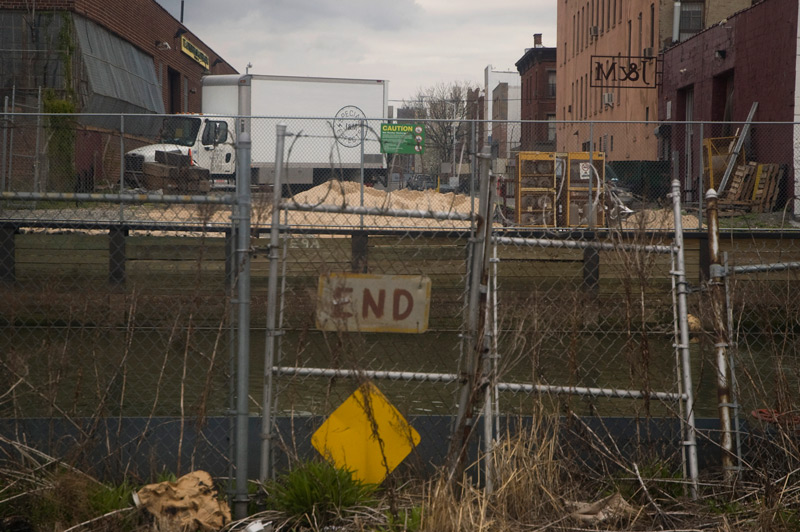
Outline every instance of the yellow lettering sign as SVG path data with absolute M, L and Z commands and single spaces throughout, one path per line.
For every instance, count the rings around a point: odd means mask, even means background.
M 210 68 L 209 58 L 207 55 L 184 36 L 181 36 L 181 48 L 183 52 L 206 69 Z

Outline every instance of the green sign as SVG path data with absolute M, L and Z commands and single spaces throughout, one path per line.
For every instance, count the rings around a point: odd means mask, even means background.
M 425 126 L 421 124 L 394 124 L 386 123 L 381 125 L 381 153 L 408 154 L 420 154 L 424 153 L 425 134 Z

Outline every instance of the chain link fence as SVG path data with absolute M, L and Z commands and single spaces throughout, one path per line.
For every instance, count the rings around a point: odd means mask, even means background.
M 800 418 L 798 414 L 797 317 L 796 285 L 798 281 L 800 250 L 794 235 L 772 234 L 770 238 L 754 238 L 748 234 L 722 240 L 722 280 L 727 313 L 723 338 L 726 359 L 730 369 L 729 385 L 730 389 L 729 402 L 719 401 L 718 412 L 728 409 L 734 422 L 729 429 L 735 455 L 734 467 L 742 469 L 751 476 L 776 479 L 794 469 L 800 456 L 795 437 Z M 698 340 L 704 353 L 709 356 L 720 343 L 706 305 L 706 312 L 698 314 Z M 712 364 L 710 355 L 706 362 Z
M 791 152 L 778 140 L 793 134 L 789 124 L 698 124 L 638 124 L 635 137 L 630 123 L 511 124 L 488 140 L 477 122 L 412 121 L 425 127 L 424 153 L 381 154 L 381 121 L 368 119 L 251 118 L 250 173 L 238 181 L 252 188 L 246 200 L 234 191 L 239 149 L 233 117 L 26 115 L 17 108 L 3 115 L 0 216 L 0 324 L 2 437 L 86 464 L 103 475 L 151 478 L 165 467 L 177 473 L 200 467 L 224 477 L 233 468 L 240 322 L 240 255 L 248 257 L 250 291 L 248 409 L 250 451 L 267 443 L 271 464 L 314 455 L 312 435 L 349 396 L 370 381 L 421 436 L 398 475 L 424 474 L 445 463 L 463 407 L 465 382 L 475 405 L 492 404 L 487 424 L 479 407 L 469 419 L 483 446 L 516 422 L 545 411 L 563 419 L 564 453 L 601 472 L 611 457 L 663 465 L 670 474 L 682 474 L 688 417 L 715 418 L 718 411 L 712 338 L 704 299 L 706 219 L 700 191 L 722 182 L 719 223 L 730 236 L 731 265 L 794 261 L 793 215 L 794 173 Z M 733 272 L 728 279 L 733 323 L 729 327 L 741 431 L 778 426 L 750 412 L 794 412 L 793 269 L 767 273 Z M 324 324 L 321 301 L 349 276 L 378 282 L 360 308 L 345 310 L 347 291 L 332 297 L 328 314 L 403 317 L 411 302 L 409 285 L 379 285 L 394 278 L 424 288 L 427 314 L 402 330 L 354 331 L 367 323 Z M 690 310 L 703 324 L 686 347 L 692 363 L 682 361 L 672 199 L 667 197 L 672 179 L 680 181 Z M 279 211 L 273 213 L 277 123 L 287 124 Z M 481 215 L 479 191 L 489 180 L 474 155 L 488 148 L 493 212 Z M 476 242 L 489 221 L 485 278 L 473 279 Z M 525 133 L 553 135 L 551 151 L 524 152 Z M 236 224 L 248 213 L 250 246 L 238 246 Z M 249 452 L 247 467 L 252 477 L 265 455 Z M 259 434 L 260 417 L 267 412 L 275 427 Z M 714 428 L 699 439 L 713 448 L 719 436 Z M 646 157 L 632 148 L 634 140 L 652 147 Z M 469 357 L 480 350 L 482 364 L 470 366 Z M 270 277 L 279 284 L 274 298 L 269 294 Z M 470 296 L 486 297 L 478 312 Z M 690 412 L 684 409 L 689 393 L 696 399 Z M 469 456 L 482 455 L 473 438 Z M 268 325 L 270 307 L 276 316 L 275 328 Z M 277 246 L 269 232 L 279 228 Z

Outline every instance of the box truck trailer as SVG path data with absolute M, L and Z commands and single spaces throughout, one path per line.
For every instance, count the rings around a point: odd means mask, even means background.
M 210 189 L 234 189 L 237 169 L 236 152 L 237 133 L 236 118 L 239 114 L 240 86 L 244 89 L 244 98 L 249 99 L 251 123 L 251 168 L 249 177 L 252 186 L 269 186 L 273 183 L 277 123 L 286 123 L 288 135 L 285 144 L 283 181 L 295 191 L 306 189 L 331 179 L 359 180 L 363 171 L 365 184 L 386 180 L 386 160 L 380 149 L 380 123 L 388 118 L 388 82 L 383 80 L 255 75 L 208 75 L 202 79 L 202 114 L 178 114 L 164 118 L 157 143 L 129 151 L 125 158 L 127 186 L 148 188 L 150 174 L 169 175 L 161 166 L 168 158 L 164 154 L 181 154 L 196 171 L 206 170 Z

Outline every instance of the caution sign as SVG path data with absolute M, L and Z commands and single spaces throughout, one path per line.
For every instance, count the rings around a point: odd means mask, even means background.
M 386 123 L 381 125 L 381 153 L 408 154 L 420 154 L 424 153 L 425 138 L 425 126 L 422 124 L 406 124 Z
M 378 484 L 405 459 L 420 441 L 420 435 L 388 400 L 373 383 L 367 382 L 361 386 L 337 408 L 312 436 L 312 445 L 322 456 L 331 461 L 338 467 L 351 470 L 354 477 L 364 482 Z

